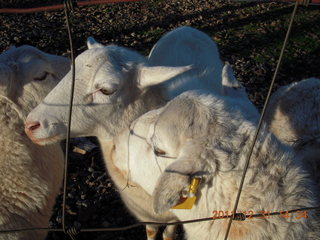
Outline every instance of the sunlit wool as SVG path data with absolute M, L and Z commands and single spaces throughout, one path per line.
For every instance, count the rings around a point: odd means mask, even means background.
M 17 48 L 12 48 L 0 55 L 0 123 L 1 127 L 0 138 L 0 230 L 5 230 L 35 227 L 48 227 L 52 209 L 62 181 L 63 165 L 63 153 L 58 143 L 53 145 L 42 147 L 31 142 L 24 132 L 24 121 L 30 110 L 36 106 L 67 72 L 70 67 L 68 59 L 48 54 L 30 46 L 22 46 Z M 43 240 L 47 236 L 47 231 L 26 231 L 0 235 L 0 240 Z

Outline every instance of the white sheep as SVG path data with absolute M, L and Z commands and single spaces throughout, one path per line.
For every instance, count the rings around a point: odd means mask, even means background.
M 96 136 L 103 139 L 111 139 L 128 126 L 134 120 L 145 112 L 164 104 L 166 100 L 171 98 L 188 89 L 206 89 L 213 92 L 221 92 L 221 87 L 218 90 L 214 88 L 214 82 L 218 82 L 221 86 L 221 76 L 222 66 L 216 44 L 212 41 L 202 45 L 198 38 L 209 37 L 203 33 L 189 27 L 184 27 L 174 31 L 169 35 L 170 39 L 176 31 L 179 37 L 182 31 L 186 31 L 186 38 L 180 38 L 181 48 L 170 49 L 168 52 L 163 46 L 162 50 L 173 58 L 179 57 L 186 60 L 188 55 L 192 56 L 187 65 L 179 66 L 178 62 L 172 66 L 155 65 L 157 61 L 151 60 L 157 56 L 151 53 L 148 59 L 129 49 L 113 45 L 105 46 L 95 42 L 91 37 L 88 41 L 89 49 L 80 54 L 76 59 L 76 79 L 74 97 L 74 104 L 71 131 L 72 137 L 83 136 Z M 29 136 L 36 142 L 40 144 L 46 144 L 66 138 L 66 122 L 68 107 L 68 98 L 70 91 L 71 71 L 64 78 L 43 101 L 40 105 L 29 114 L 26 123 L 26 130 Z M 193 37 L 199 35 L 193 42 L 189 35 L 189 31 L 193 32 Z M 211 58 L 201 56 L 207 56 L 207 52 L 211 52 Z M 170 84 L 170 88 L 166 89 L 167 80 Z M 180 74 L 180 78 L 172 78 Z M 214 79 L 214 75 L 220 76 Z M 39 127 L 35 129 L 34 124 Z M 193 45 L 197 51 L 193 50 Z M 162 38 L 166 39 L 167 35 Z
M 26 116 L 46 95 L 70 69 L 70 61 L 66 58 L 48 54 L 30 46 L 22 46 L 17 48 L 13 47 L 0 55 L 0 123 L 1 127 L 0 140 L 0 230 L 5 230 L 36 227 L 48 227 L 51 212 L 61 185 L 63 176 L 63 153 L 58 143 L 50 146 L 40 146 L 31 142 L 24 131 L 24 123 Z M 26 232 L 0 233 L 0 240 L 44 240 L 48 231 L 24 231 Z
M 118 189 L 121 189 L 120 195 L 127 206 L 141 220 L 151 220 L 145 218 L 146 212 L 149 216 L 153 216 L 152 220 L 160 222 L 170 222 L 178 220 L 167 212 L 166 211 L 165 216 L 153 213 L 152 206 L 151 194 L 148 194 L 145 189 L 139 185 L 140 181 L 144 182 L 144 187 L 146 186 L 145 180 L 150 179 L 154 177 L 154 171 L 150 169 L 142 168 L 140 170 L 136 168 L 134 162 L 128 162 L 128 137 L 129 133 L 126 128 L 119 136 L 115 137 L 114 141 L 105 140 L 107 141 L 100 140 L 101 145 L 104 157 L 109 174 L 115 183 Z M 235 79 L 231 67 L 228 63 L 224 66 L 222 76 L 223 82 L 223 95 L 231 97 L 235 102 L 235 106 L 242 106 L 247 113 L 248 118 L 256 123 L 259 115 L 256 109 L 249 100 L 242 85 Z M 166 227 L 164 234 L 164 239 L 171 239 L 174 235 L 175 225 L 171 225 Z M 147 225 L 147 232 L 150 239 L 157 233 L 157 225 Z M 145 154 L 145 151 L 140 149 L 136 144 L 133 144 L 134 147 L 129 150 L 137 153 L 141 152 Z M 143 127 L 138 130 L 141 135 L 146 135 L 146 132 L 141 133 L 149 129 L 143 125 Z M 234 113 L 240 112 L 237 108 L 234 108 Z M 134 180 L 130 177 L 133 173 Z M 134 152 L 132 156 L 137 156 Z
M 71 132 L 71 137 L 88 136 L 95 136 L 99 139 L 108 171 L 116 186 L 121 190 L 125 187 L 126 175 L 119 166 L 115 167 L 116 163 L 111 161 L 109 154 L 110 146 L 109 142 L 123 130 L 128 128 L 129 124 L 145 112 L 163 105 L 170 98 L 188 89 L 207 89 L 213 92 L 220 92 L 221 81 L 222 66 L 216 44 L 204 33 L 189 27 L 181 27 L 162 37 L 153 49 L 150 57 L 146 58 L 135 52 L 125 48 L 111 45 L 104 46 L 96 42 L 92 38 L 88 39 L 88 50 L 79 55 L 76 59 L 76 77 Z M 66 122 L 70 89 L 71 73 L 69 73 L 43 101 L 40 105 L 29 114 L 26 123 L 26 133 L 36 143 L 45 145 L 66 138 Z M 136 217 L 144 221 L 159 221 L 166 222 L 175 221 L 176 217 L 170 213 L 156 215 L 152 212 L 151 203 L 151 196 L 147 195 L 142 188 L 138 186 L 120 191 L 121 196 L 127 206 Z M 147 225 L 148 240 L 154 239 L 157 227 Z M 174 226 L 165 229 L 164 239 L 172 239 Z M 163 66 L 160 59 L 166 60 L 168 55 L 175 60 L 168 66 Z M 176 39 L 177 47 L 171 48 L 169 43 L 163 44 L 168 39 Z M 180 73 L 182 76 L 171 79 Z M 157 51 L 164 55 L 158 56 Z M 141 202 L 145 203 L 141 209 Z M 169 83 L 164 84 L 168 79 Z
M 252 143 L 257 124 L 249 119 L 251 114 L 243 104 L 238 104 L 234 98 L 220 97 L 198 91 L 183 93 L 170 102 L 164 107 L 144 114 L 133 123 L 130 131 L 124 131 L 115 143 L 114 154 L 115 158 L 124 151 L 129 153 L 128 158 L 120 163 L 127 168 L 129 172 L 128 176 L 129 182 L 135 182 L 145 189 L 147 193 L 153 195 L 153 207 L 156 213 L 167 211 L 179 202 L 182 195 L 189 187 L 191 179 L 196 177 L 201 178 L 201 183 L 196 195 L 197 201 L 191 210 L 172 209 L 171 211 L 181 220 L 186 220 L 216 216 L 231 215 L 246 159 Z M 285 212 L 287 210 L 318 206 L 319 200 L 319 192 L 301 165 L 301 158 L 294 155 L 290 148 L 282 144 L 263 126 L 258 139 L 245 180 L 238 208 L 238 212 L 244 212 L 248 215 L 264 213 L 265 217 L 248 219 L 244 222 L 234 221 L 228 239 L 244 239 L 248 240 L 267 239 L 318 239 L 320 232 L 320 220 L 314 211 L 290 213 L 287 219 Z M 224 239 L 228 220 L 223 218 L 213 221 L 193 223 L 184 225 L 187 239 L 198 239 L 211 240 Z M 269 213 L 283 211 L 282 216 L 270 216 Z
M 314 78 L 311 78 L 290 84 L 279 89 L 272 95 L 266 114 L 265 120 L 270 129 L 280 141 L 294 148 L 296 154 L 303 158 L 307 166 L 318 183 L 320 185 L 320 103 L 320 79 Z

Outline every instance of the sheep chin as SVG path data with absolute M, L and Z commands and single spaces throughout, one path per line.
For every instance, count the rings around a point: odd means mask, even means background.
M 34 143 L 38 145 L 41 145 L 42 146 L 54 144 L 66 138 L 64 136 L 63 134 L 59 134 L 57 135 L 45 138 L 36 138 L 33 136 L 28 136 L 31 140 Z

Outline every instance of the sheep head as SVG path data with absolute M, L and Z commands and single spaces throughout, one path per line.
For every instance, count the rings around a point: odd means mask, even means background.
M 196 177 L 204 178 L 204 183 L 210 182 L 214 178 L 218 171 L 227 172 L 236 168 L 239 164 L 238 154 L 242 149 L 239 145 L 244 143 L 248 135 L 236 131 L 247 131 L 241 124 L 252 126 L 245 121 L 244 116 L 250 116 L 243 110 L 243 115 L 236 113 L 233 109 L 242 107 L 230 98 L 217 97 L 200 91 L 189 91 L 178 96 L 164 107 L 149 112 L 143 115 L 132 124 L 128 144 L 130 179 L 144 188 L 149 194 L 153 194 L 155 211 L 160 213 L 175 205 L 179 200 L 182 192 L 189 186 L 191 178 Z M 122 144 L 128 142 L 122 139 Z
M 70 61 L 66 58 L 45 53 L 31 46 L 26 45 L 19 47 L 13 47 L 4 52 L 0 56 L 0 94 L 7 97 L 16 104 L 20 106 L 26 114 L 40 102 L 54 87 L 65 74 L 66 74 L 70 67 L 69 63 Z
M 72 137 L 84 136 L 96 136 L 105 139 L 109 139 L 116 135 L 146 110 L 151 103 L 138 101 L 151 87 L 156 85 L 190 69 L 190 66 L 178 67 L 173 67 L 149 66 L 146 58 L 135 52 L 125 48 L 111 45 L 103 47 L 89 39 L 88 45 L 89 49 L 79 55 L 76 59 L 75 87 L 71 127 L 71 133 Z M 31 139 L 36 143 L 41 144 L 49 144 L 66 137 L 67 116 L 69 105 L 70 89 L 72 77 L 71 71 L 64 78 L 42 102 L 39 106 L 32 111 L 29 115 L 26 122 L 26 132 Z M 158 103 L 162 101 L 159 92 L 157 97 L 152 96 Z M 138 111 L 134 108 L 140 108 Z
M 320 166 L 319 162 L 320 150 L 320 97 L 319 93 L 320 89 L 320 79 L 314 78 L 309 78 L 280 88 L 272 95 L 269 106 L 266 113 L 266 122 L 270 129 L 276 136 L 279 140 L 288 145 L 292 146 L 295 150 L 296 154 L 300 156 L 312 175 L 319 182 L 320 177 L 319 172 Z
M 319 119 L 320 105 L 320 99 L 319 95 L 320 85 L 320 79 L 314 78 L 309 78 L 280 88 L 273 94 L 268 108 L 266 114 L 266 121 L 273 133 L 283 142 L 290 145 L 295 145 L 295 143 L 304 142 L 320 134 L 320 123 Z
M 187 119 L 181 114 L 188 114 L 188 111 L 182 111 L 170 112 L 174 109 L 168 109 L 168 105 L 159 109 L 150 111 L 140 117 L 130 125 L 130 134 L 121 134 L 117 139 L 117 147 L 120 157 L 128 159 L 128 168 L 135 170 L 130 172 L 130 180 L 142 186 L 151 196 L 156 184 L 156 180 L 167 166 L 179 158 L 181 152 L 186 153 L 186 151 L 181 151 L 181 147 L 186 146 L 191 150 L 186 154 L 195 158 L 194 159 L 198 158 L 198 152 L 190 152 L 197 146 L 202 144 L 205 138 L 201 142 L 199 137 L 196 141 L 191 141 L 193 136 L 206 135 L 202 133 L 193 134 L 196 130 L 205 131 L 206 122 L 199 123 L 193 118 L 201 116 L 193 114 Z M 175 119 L 173 117 L 169 119 L 167 115 L 171 115 L 180 116 Z M 180 103 L 178 107 L 183 107 Z M 125 156 L 127 152 L 130 156 Z

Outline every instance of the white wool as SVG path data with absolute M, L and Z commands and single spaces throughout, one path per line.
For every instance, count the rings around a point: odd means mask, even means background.
M 88 50 L 79 55 L 76 59 L 76 77 L 71 132 L 71 137 L 88 136 L 97 136 L 104 152 L 104 158 L 110 175 L 120 190 L 126 177 L 119 174 L 124 169 L 112 166 L 116 164 L 111 158 L 109 142 L 132 123 L 135 119 L 147 111 L 164 105 L 167 100 L 188 89 L 205 89 L 215 92 L 221 92 L 221 75 L 222 65 L 216 45 L 208 36 L 201 32 L 188 27 L 183 27 L 175 30 L 162 37 L 155 46 L 148 58 L 126 48 L 111 45 L 107 46 L 98 43 L 92 38 L 88 39 Z M 33 131 L 28 131 L 28 135 L 38 144 L 49 144 L 65 137 L 66 124 L 68 104 L 67 100 L 70 93 L 70 86 L 71 74 L 70 72 L 44 100 L 41 104 L 30 113 L 27 119 L 27 123 L 39 121 L 42 127 Z M 161 215 L 156 215 L 152 212 L 150 195 L 145 194 L 143 189 L 137 187 L 127 189 L 121 192 L 122 198 L 132 213 L 141 220 L 158 221 L 171 221 L 176 219 L 173 214 Z M 173 46 L 173 39 L 177 40 L 178 46 L 173 49 L 168 49 L 168 44 Z M 167 57 L 177 60 L 165 64 Z M 167 236 L 171 238 L 172 231 L 168 230 Z M 163 56 L 156 55 L 159 50 Z M 142 202 L 144 202 L 144 208 L 140 208 Z M 180 73 L 181 77 L 174 78 Z
M 153 206 L 156 212 L 160 213 L 168 210 L 179 201 L 181 192 L 187 188 L 192 177 L 201 177 L 202 181 L 197 196 L 197 201 L 191 210 L 170 210 L 181 220 L 188 220 L 213 216 L 213 211 L 231 212 L 235 199 L 245 161 L 251 145 L 256 128 L 256 123 L 250 120 L 250 113 L 243 104 L 238 104 L 231 98 L 223 98 L 198 92 L 188 92 L 179 96 L 160 109 L 149 112 L 137 119 L 131 129 L 128 169 L 130 169 L 129 180 L 137 183 L 149 193 L 153 195 Z M 319 193 L 307 172 L 302 166 L 300 158 L 294 155 L 290 148 L 283 145 L 263 126 L 255 147 L 242 192 L 238 210 L 247 212 L 252 211 L 255 215 L 264 211 L 276 212 L 301 208 L 317 206 L 319 201 Z M 320 233 L 319 220 L 314 211 L 308 211 L 308 218 L 295 219 L 298 213 L 293 213 L 288 219 L 277 216 L 270 217 L 270 219 L 254 219 L 243 222 L 234 221 L 228 239 L 317 239 Z M 188 239 L 202 239 L 206 240 L 223 239 L 225 233 L 228 220 L 217 220 L 183 225 Z M 115 147 L 121 151 L 128 147 L 121 139 Z M 166 154 L 156 157 L 154 153 L 155 149 L 160 149 Z M 238 107 L 238 112 L 233 111 Z M 130 133 L 126 132 L 124 137 Z
M 63 169 L 63 154 L 59 144 L 47 146 L 41 146 L 33 144 L 23 131 L 24 127 L 24 119 L 21 113 L 17 112 L 17 106 L 7 98 L 0 96 L 0 123 L 2 127 L 0 138 L 0 200 L 0 229 L 5 230 L 21 228 L 40 227 L 48 227 L 49 220 L 55 200 L 61 186 Z M 46 231 L 27 231 L 25 232 L 6 234 L 0 234 L 0 239 L 9 240 L 22 240 L 27 239 L 40 240 L 44 239 L 47 233 Z
M 266 114 L 265 122 L 278 139 L 289 146 L 293 147 L 295 154 L 300 156 L 320 186 L 320 120 L 320 79 L 314 78 L 311 78 L 290 84 L 279 89 L 272 95 Z
M 123 192 L 126 182 L 126 166 L 121 165 L 123 159 L 126 159 L 125 152 L 113 159 L 112 154 L 112 141 L 138 117 L 150 110 L 165 105 L 166 101 L 189 89 L 200 89 L 221 94 L 222 90 L 222 65 L 216 44 L 204 33 L 189 27 L 181 27 L 163 36 L 156 44 L 147 58 L 134 51 L 118 46 L 104 46 L 98 43 L 92 38 L 88 39 L 88 49 L 79 55 L 76 59 L 76 69 L 73 113 L 71 125 L 71 137 L 88 136 L 95 136 L 99 138 L 104 154 L 106 165 L 110 175 L 121 192 L 122 198 L 133 214 L 141 220 L 173 222 L 176 218 L 173 214 L 156 215 L 152 212 L 151 203 L 151 196 L 138 186 L 134 188 L 126 188 Z M 70 90 L 71 73 L 69 73 L 28 116 L 27 122 L 40 122 L 42 127 L 28 133 L 29 137 L 35 142 L 43 145 L 52 143 L 65 138 L 66 123 Z M 173 233 L 168 230 L 167 236 Z
M 0 230 L 7 230 L 21 228 L 40 227 L 44 228 L 48 227 L 52 209 L 57 195 L 61 186 L 63 170 L 63 153 L 59 143 L 43 147 L 33 144 L 24 132 L 24 121 L 28 112 L 42 100 L 45 96 L 58 82 L 70 68 L 68 59 L 48 54 L 30 46 L 22 46 L 17 48 L 13 47 L 0 55 L 0 123 L 1 127 L 0 138 Z M 47 231 L 27 231 L 4 234 L 0 234 L 0 240 L 43 240 L 47 236 Z

